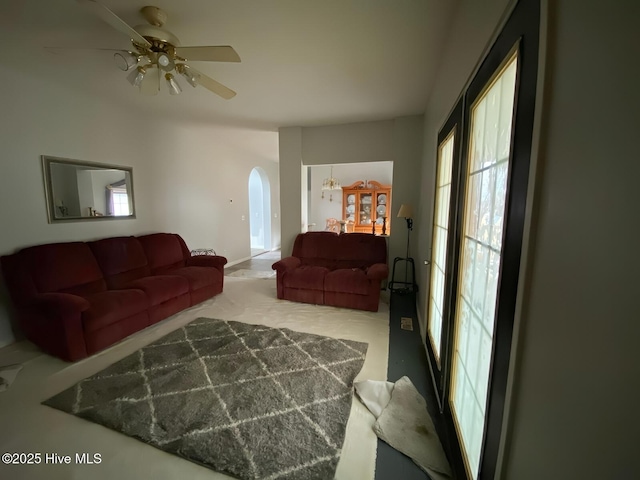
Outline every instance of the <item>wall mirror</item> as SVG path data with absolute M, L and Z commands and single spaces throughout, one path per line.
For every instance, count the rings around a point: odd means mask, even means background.
M 42 155 L 42 162 L 49 223 L 69 221 L 115 219 L 135 218 L 135 211 L 133 191 L 133 175 L 131 167 L 127 167 L 74 160 Z

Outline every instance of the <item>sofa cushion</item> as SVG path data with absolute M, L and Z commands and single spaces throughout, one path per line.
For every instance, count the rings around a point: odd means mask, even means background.
M 167 274 L 180 276 L 184 278 L 188 281 L 190 290 L 193 291 L 209 286 L 213 285 L 220 282 L 220 271 L 214 268 L 208 267 L 203 267 L 191 266 L 189 267 L 184 267 L 171 270 L 167 272 Z
M 317 290 L 324 290 L 324 285 L 325 277 L 329 271 L 327 268 L 315 266 L 302 266 L 298 268 L 284 272 L 283 277 L 283 283 L 286 288 L 306 289 Z
M 17 254 L 22 260 L 22 268 L 26 270 L 31 278 L 32 286 L 36 291 L 31 293 L 48 293 L 52 292 L 68 293 L 82 296 L 107 290 L 106 285 L 101 271 L 95 258 L 90 249 L 84 242 L 70 242 L 68 243 L 57 243 L 26 248 Z
M 339 235 L 332 232 L 309 232 L 298 235 L 294 244 L 292 256 L 300 259 L 302 265 L 324 267 L 332 270 L 346 268 L 355 268 L 364 269 L 375 263 L 386 263 L 387 256 L 385 238 L 363 233 L 354 233 Z
M 159 233 L 136 237 L 140 242 L 146 255 L 149 266 L 153 274 L 163 274 L 171 270 L 185 266 L 186 260 L 190 255 L 188 250 L 181 237 L 175 234 Z
M 340 235 L 338 241 L 339 246 L 335 253 L 336 268 L 359 268 L 364 269 L 374 264 L 379 263 L 386 264 L 387 257 L 386 248 L 386 242 L 383 237 L 375 236 L 370 234 L 358 233 L 352 233 L 350 234 Z
M 120 289 L 124 288 L 133 281 L 146 276 L 150 275 L 150 269 L 143 249 L 141 243 L 134 237 L 131 236 L 127 237 L 118 237 L 108 238 L 88 243 L 104 275 L 108 288 L 113 289 Z
M 86 332 L 91 332 L 107 326 L 142 312 L 145 312 L 148 308 L 148 301 L 146 295 L 142 290 L 132 289 L 126 290 L 117 290 L 105 291 L 84 297 L 90 302 L 90 307 L 82 313 L 82 321 Z
M 157 275 L 140 278 L 128 284 L 128 288 L 142 290 L 146 295 L 149 301 L 149 306 L 155 306 L 182 295 L 189 293 L 189 284 L 187 279 L 182 276 L 176 275 Z
M 331 269 L 337 254 L 339 235 L 333 232 L 308 232 L 297 236 L 294 244 L 292 256 L 300 259 L 303 265 L 311 265 L 320 266 Z
M 357 268 L 351 269 L 338 269 L 330 272 L 326 275 L 324 285 L 325 291 L 367 295 L 370 293 L 370 281 L 365 272 L 361 269 Z

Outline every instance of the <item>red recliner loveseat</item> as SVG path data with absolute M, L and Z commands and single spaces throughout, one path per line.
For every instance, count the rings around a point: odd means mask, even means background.
M 113 237 L 90 242 L 55 243 L 26 248 L 12 255 L 0 257 L 0 261 L 6 285 L 15 307 L 19 323 L 26 337 L 48 353 L 69 361 L 75 361 L 93 354 L 142 329 L 221 292 L 223 288 L 225 258 L 220 256 L 191 256 L 183 239 L 177 234 L 158 233 L 139 237 Z
M 277 298 L 299 302 L 329 305 L 371 311 L 378 311 L 381 282 L 388 277 L 386 240 L 382 237 L 361 233 L 338 234 L 331 232 L 307 232 L 297 236 L 294 245 L 292 255 L 273 264 L 272 268 L 277 271 Z

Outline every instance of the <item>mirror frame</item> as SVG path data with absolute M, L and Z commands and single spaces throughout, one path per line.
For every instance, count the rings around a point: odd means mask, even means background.
M 63 223 L 100 220 L 118 220 L 135 219 L 136 217 L 134 190 L 133 168 L 120 165 L 108 164 L 71 159 L 45 155 L 41 155 L 42 166 L 45 188 L 45 196 L 48 220 L 49 223 Z M 97 216 L 58 218 L 55 214 L 56 210 L 55 199 L 53 193 L 53 186 L 51 174 L 51 163 L 71 165 L 86 167 L 95 167 L 105 169 L 112 169 L 121 170 L 130 175 L 130 181 L 131 191 L 127 192 L 131 200 L 131 214 L 124 216 Z

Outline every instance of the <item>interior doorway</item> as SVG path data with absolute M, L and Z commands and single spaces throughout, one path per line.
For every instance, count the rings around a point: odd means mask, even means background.
M 250 217 L 250 245 L 252 257 L 271 250 L 271 196 L 269 179 L 265 171 L 259 167 L 255 167 L 250 173 L 248 183 Z
M 329 229 L 333 221 L 360 221 L 361 217 L 356 212 L 357 203 L 348 204 L 343 205 L 343 189 L 352 185 L 357 182 L 363 182 L 374 181 L 380 184 L 392 186 L 393 180 L 393 161 L 379 161 L 375 162 L 342 163 L 322 165 L 302 166 L 308 170 L 308 175 L 303 176 L 302 185 L 307 185 L 306 191 L 303 190 L 303 196 L 307 198 L 307 203 L 303 203 L 303 217 L 306 212 L 307 219 L 303 219 L 302 225 L 307 225 L 309 230 L 323 231 Z M 385 199 L 385 214 L 388 218 L 386 231 L 390 236 L 391 230 L 391 214 L 386 213 L 386 205 L 391 205 L 392 194 L 389 199 Z M 336 180 L 338 185 L 331 189 L 326 187 L 335 183 L 329 180 Z M 367 226 L 366 232 L 371 234 L 371 227 Z M 377 228 L 381 229 L 381 217 Z M 397 213 L 399 205 L 394 207 Z M 363 213 L 364 217 L 371 214 Z

